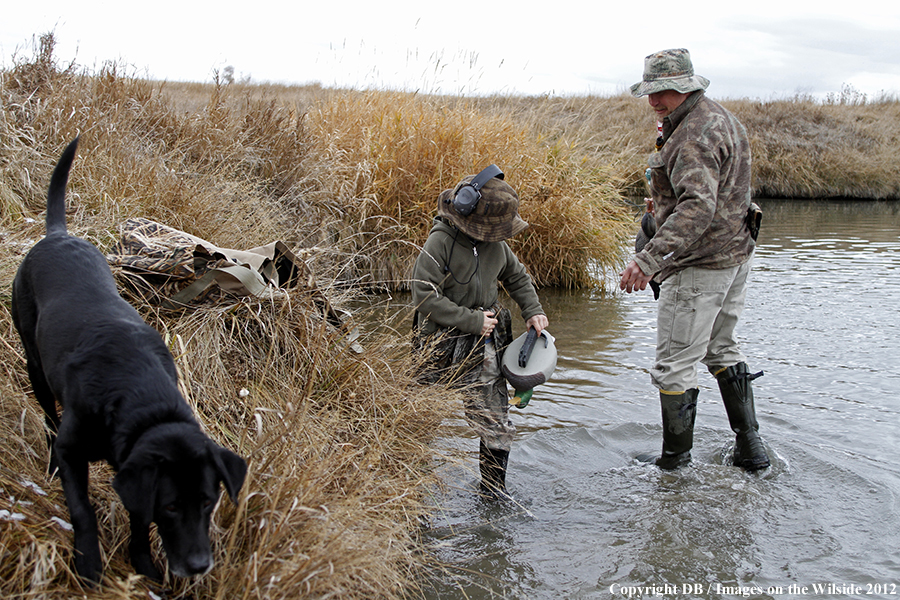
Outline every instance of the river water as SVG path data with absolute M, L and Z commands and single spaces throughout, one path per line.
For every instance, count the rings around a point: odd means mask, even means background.
M 438 507 L 424 536 L 439 566 L 422 585 L 426 599 L 510 599 L 703 598 L 900 597 L 900 434 L 900 202 L 760 201 L 765 214 L 739 337 L 751 369 L 766 374 L 753 382 L 760 430 L 772 458 L 772 468 L 752 475 L 727 464 L 732 437 L 714 378 L 702 371 L 692 466 L 670 473 L 635 462 L 633 455 L 661 448 L 661 430 L 657 393 L 648 380 L 655 347 L 655 304 L 651 294 L 541 292 L 559 352 L 558 369 L 525 410 L 512 409 L 517 436 L 510 458 L 508 484 L 515 501 L 493 506 L 477 498 L 477 441 L 463 426 L 448 444 L 463 452 L 464 461 L 445 470 L 446 490 L 434 501 Z

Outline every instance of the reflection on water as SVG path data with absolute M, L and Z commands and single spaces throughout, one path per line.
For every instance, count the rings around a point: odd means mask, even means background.
M 789 598 L 788 586 L 829 583 L 861 585 L 900 583 L 900 506 L 900 469 L 897 465 L 900 383 L 897 298 L 900 293 L 900 205 L 888 203 L 762 201 L 765 217 L 740 334 L 750 367 L 766 374 L 754 383 L 761 431 L 773 458 L 773 467 L 760 474 L 748 474 L 727 464 L 732 435 L 713 378 L 702 373 L 693 465 L 673 474 L 635 463 L 631 456 L 660 446 L 659 407 L 648 377 L 655 340 L 655 304 L 649 291 L 638 295 L 541 292 L 560 354 L 557 372 L 524 411 L 513 410 L 518 433 L 510 459 L 509 486 L 517 501 L 505 507 L 486 505 L 474 495 L 477 441 L 465 435 L 447 442 L 470 450 L 470 464 L 448 470 L 449 491 L 441 500 L 426 538 L 444 567 L 422 584 L 427 598 L 622 598 L 621 586 L 676 586 L 667 598 L 729 598 L 720 586 L 758 586 L 765 592 L 755 597 Z

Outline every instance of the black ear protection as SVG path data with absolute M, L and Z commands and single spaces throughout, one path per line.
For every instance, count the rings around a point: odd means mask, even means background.
M 495 164 L 491 164 L 480 172 L 471 182 L 460 187 L 452 199 L 447 199 L 446 202 L 452 202 L 454 208 L 461 216 L 467 216 L 472 213 L 481 197 L 482 199 L 481 189 L 487 182 L 496 177 L 502 180 L 504 176 L 503 172 Z

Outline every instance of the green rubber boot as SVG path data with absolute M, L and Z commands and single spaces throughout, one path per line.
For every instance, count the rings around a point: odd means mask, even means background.
M 680 394 L 668 394 L 661 392 L 659 393 L 661 407 L 663 428 L 663 441 L 662 452 L 660 456 L 648 455 L 637 456 L 637 460 L 644 462 L 653 462 L 663 470 L 672 470 L 688 464 L 691 460 L 691 451 L 693 443 L 693 433 L 696 415 L 696 404 L 700 389 L 694 388 Z
M 733 464 L 750 472 L 770 467 L 769 458 L 758 432 L 759 426 L 756 417 L 751 381 L 762 376 L 762 372 L 751 374 L 746 363 L 742 362 L 715 373 L 731 427 L 736 435 Z
M 481 493 L 490 498 L 509 498 L 505 481 L 509 455 L 509 451 L 489 449 L 482 440 L 480 446 L 480 464 L 481 480 L 480 489 Z

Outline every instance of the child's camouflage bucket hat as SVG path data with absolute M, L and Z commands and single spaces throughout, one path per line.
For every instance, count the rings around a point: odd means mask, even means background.
M 463 216 L 453 207 L 452 199 L 462 186 L 471 182 L 475 176 L 470 174 L 458 184 L 455 189 L 442 191 L 438 200 L 438 214 L 447 218 L 460 230 L 474 240 L 486 242 L 496 242 L 508 239 L 516 235 L 528 227 L 528 223 L 518 216 L 519 199 L 515 190 L 503 180 L 495 177 L 486 182 L 482 188 L 482 197 L 471 214 Z
M 683 93 L 687 93 L 707 88 L 709 80 L 694 73 L 689 51 L 685 48 L 664 50 L 645 57 L 643 77 L 642 81 L 631 86 L 630 90 L 633 96 L 640 97 L 667 90 L 673 90 Z

